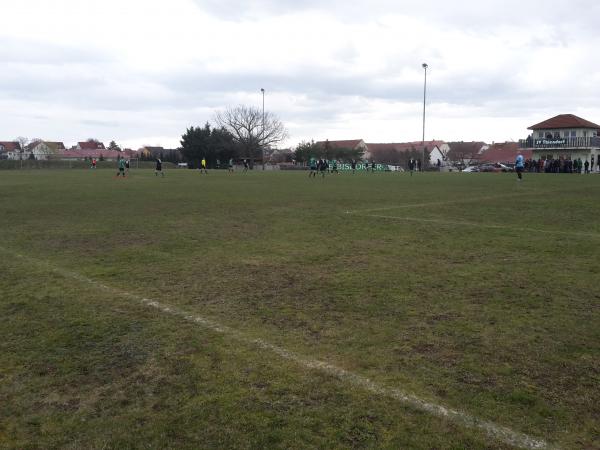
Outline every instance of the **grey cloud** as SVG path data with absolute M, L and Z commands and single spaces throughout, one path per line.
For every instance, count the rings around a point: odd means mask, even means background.
M 345 0 L 253 0 L 242 2 L 238 0 L 194 0 L 198 7 L 204 11 L 229 20 L 255 19 L 269 15 L 287 14 L 300 11 L 319 10 L 345 21 L 359 22 L 393 14 L 402 14 L 418 15 L 431 21 L 464 25 L 471 28 L 486 28 L 500 24 L 529 24 L 542 21 L 557 23 L 583 22 L 590 26 L 595 26 L 600 6 L 595 0 L 574 0 L 567 2 L 563 0 L 530 0 L 526 2 L 519 0 L 490 0 L 483 2 L 479 0 L 466 0 L 450 2 L 440 1 L 405 0 L 401 2 L 393 0 L 376 0 L 353 2 Z
M 353 21 L 377 20 L 391 13 L 417 15 L 422 20 L 431 21 L 430 26 L 470 31 L 474 40 L 488 33 L 504 33 L 503 25 L 512 25 L 510 33 L 518 33 L 518 26 L 546 25 L 532 38 L 530 32 L 522 43 L 514 44 L 515 61 L 508 68 L 455 67 L 439 50 L 426 48 L 404 52 L 399 44 L 390 44 L 386 65 L 375 72 L 354 74 L 352 68 L 361 67 L 358 50 L 350 43 L 333 52 L 334 65 L 350 69 L 324 70 L 317 61 L 303 61 L 304 66 L 263 72 L 238 70 L 228 73 L 213 73 L 207 70 L 173 67 L 168 74 L 135 73 L 118 66 L 104 50 L 57 45 L 0 36 L 0 59 L 4 64 L 0 77 L 0 98 L 49 105 L 60 105 L 80 113 L 69 123 L 77 125 L 84 135 L 93 135 L 94 128 L 107 135 L 118 132 L 125 134 L 137 127 L 150 135 L 159 129 L 166 133 L 185 127 L 191 119 L 199 124 L 212 118 L 209 111 L 224 107 L 228 101 L 235 103 L 236 94 L 255 93 L 258 105 L 260 87 L 283 98 L 300 98 L 298 102 L 277 113 L 284 119 L 298 123 L 300 128 L 310 124 L 334 123 L 345 113 L 360 113 L 368 110 L 368 101 L 376 100 L 408 109 L 422 101 L 422 82 L 420 64 L 424 54 L 431 67 L 428 94 L 430 109 L 445 103 L 457 109 L 480 110 L 488 117 L 548 116 L 548 112 L 573 112 L 580 108 L 596 108 L 597 98 L 590 89 L 580 86 L 582 77 L 600 79 L 591 55 L 588 67 L 573 67 L 573 77 L 561 91 L 545 90 L 542 79 L 534 93 L 519 79 L 520 64 L 541 48 L 567 49 L 588 39 L 598 40 L 595 22 L 600 13 L 600 3 L 583 0 L 568 2 L 558 0 L 522 2 L 514 0 L 484 2 L 466 1 L 451 4 L 410 0 L 401 3 L 381 0 L 353 3 L 334 0 L 329 2 L 256 0 L 244 3 L 229 0 L 197 1 L 199 8 L 230 20 L 247 20 L 258 17 L 318 9 L 332 16 L 332 20 Z M 19 113 L 23 120 L 37 121 L 51 129 L 52 118 L 40 114 L 37 107 L 30 115 Z M 125 123 L 112 119 L 110 111 L 119 112 Z M 399 74 L 405 73 L 408 67 L 415 72 L 403 79 Z M 568 61 L 549 62 L 549 71 L 552 63 L 567 65 Z M 307 23 L 306 33 L 314 32 Z
M 110 127 L 108 128 L 116 127 L 120 126 L 120 123 L 116 121 L 98 120 L 81 120 L 80 123 L 84 125 L 88 125 L 96 127 L 96 126 L 103 127 Z
M 4 97 L 25 100 L 40 101 L 44 100 L 55 101 L 83 96 L 87 92 L 91 92 L 96 88 L 104 83 L 103 79 L 91 73 L 86 75 L 70 73 L 55 66 L 25 65 L 0 74 L 0 83 Z
M 210 110 L 223 107 L 226 98 L 234 98 L 235 93 L 255 93 L 258 103 L 260 87 L 265 87 L 268 96 L 272 92 L 309 99 L 300 106 L 285 112 L 295 118 L 328 120 L 346 112 L 343 106 L 356 98 L 402 103 L 419 103 L 422 99 L 422 79 L 397 79 L 382 73 L 378 75 L 353 75 L 336 72 L 321 72 L 312 67 L 306 67 L 287 74 L 247 73 L 240 72 L 216 75 L 204 72 L 193 73 L 184 72 L 152 77 L 121 79 L 107 68 L 107 76 L 65 74 L 60 77 L 50 77 L 34 73 L 22 73 L 12 78 L 0 73 L 0 83 L 10 96 L 15 99 L 59 104 L 82 110 L 102 110 L 127 111 L 156 110 L 175 111 L 201 108 Z M 496 111 L 528 109 L 538 109 L 544 106 L 555 107 L 558 102 L 583 106 L 594 106 L 594 98 L 575 89 L 564 94 L 558 93 L 546 94 L 542 89 L 536 93 L 528 92 L 515 77 L 501 72 L 459 73 L 451 76 L 436 78 L 435 73 L 429 77 L 428 98 L 430 103 L 483 107 L 493 106 Z M 106 127 L 115 125 L 113 120 L 86 123 Z M 144 82 L 149 88 L 142 90 L 132 88 Z M 153 89 L 161 94 L 156 96 Z
M 105 52 L 99 49 L 85 48 L 74 45 L 69 46 L 59 45 L 28 39 L 0 36 L 0 60 L 5 64 L 77 64 L 97 62 L 105 62 L 109 60 L 109 55 Z
M 182 101 L 195 101 L 202 97 L 222 97 L 224 93 L 235 92 L 258 92 L 262 86 L 269 91 L 285 92 L 296 95 L 304 95 L 320 97 L 339 96 L 366 96 L 376 98 L 389 98 L 397 100 L 417 99 L 419 91 L 414 84 L 393 85 L 383 81 L 377 81 L 366 75 L 354 76 L 332 73 L 319 72 L 312 68 L 307 68 L 286 75 L 234 73 L 217 75 L 201 74 L 195 75 L 183 74 L 163 79 L 162 83 L 178 95 L 183 96 Z
M 298 1 L 290 0 L 252 0 L 241 2 L 238 0 L 194 0 L 198 7 L 204 11 L 225 19 L 236 20 L 263 17 L 266 15 L 277 15 L 306 10 L 324 6 L 324 2 L 317 0 L 302 0 Z
M 422 81 L 411 79 L 404 80 L 390 77 L 384 73 L 374 75 L 370 74 L 351 75 L 338 72 L 329 72 L 319 71 L 314 68 L 307 67 L 288 74 L 249 73 L 233 73 L 216 76 L 208 74 L 181 74 L 162 79 L 160 82 L 176 94 L 195 102 L 202 98 L 218 98 L 229 92 L 258 92 L 262 86 L 269 91 L 285 92 L 294 95 L 305 95 L 322 100 L 333 97 L 362 97 L 400 102 L 418 102 L 422 97 Z M 489 100 L 505 96 L 508 92 L 515 93 L 519 88 L 516 81 L 502 74 L 479 76 L 474 74 L 467 76 L 458 75 L 440 80 L 430 80 L 431 93 L 436 94 L 438 102 L 456 103 L 468 102 L 476 103 L 475 99 Z
M 113 65 L 88 65 L 66 68 L 59 64 L 55 65 L 41 65 L 34 64 L 16 66 L 11 70 L 0 73 L 0 96 L 9 99 L 33 102 L 42 102 L 50 105 L 74 107 L 79 109 L 134 110 L 157 107 L 168 107 L 171 102 L 154 93 L 153 88 L 159 91 L 162 87 L 145 78 L 137 77 L 130 74 L 123 76 Z M 146 84 L 146 89 L 139 88 Z

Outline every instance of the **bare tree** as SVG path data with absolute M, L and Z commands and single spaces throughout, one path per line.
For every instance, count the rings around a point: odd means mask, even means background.
M 19 144 L 20 148 L 19 149 L 19 158 L 22 162 L 23 157 L 23 153 L 25 152 L 26 147 L 29 143 L 29 139 L 25 137 L 21 136 L 20 136 L 15 139 Z
M 269 112 L 265 112 L 263 118 L 263 112 L 257 108 L 240 105 L 234 108 L 229 108 L 222 112 L 217 113 L 215 119 L 218 125 L 232 134 L 235 142 L 239 148 L 241 156 L 251 158 L 261 158 L 264 152 L 272 147 L 285 140 L 288 136 L 287 130 L 281 121 L 273 114 Z

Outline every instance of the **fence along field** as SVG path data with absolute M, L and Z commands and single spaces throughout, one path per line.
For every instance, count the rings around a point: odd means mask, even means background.
M 193 171 L 172 171 L 170 178 L 158 179 L 148 170 L 118 184 L 102 171 L 11 172 L 1 178 L 2 197 L 4 241 L 1 313 L 9 319 L 2 333 L 2 396 L 0 440 L 15 448 L 35 442 L 50 446 L 76 442 L 84 446 L 233 446 L 385 446 L 411 448 L 448 447 L 499 448 L 545 444 L 567 448 L 594 447 L 597 428 L 598 335 L 597 242 L 580 234 L 596 232 L 598 178 L 530 176 L 518 187 L 510 174 L 425 174 L 410 178 L 408 174 L 342 175 L 309 181 L 304 173 L 212 173 L 203 178 Z M 255 342 L 263 342 L 307 361 L 317 361 L 387 389 L 397 390 L 434 405 L 440 405 L 531 440 L 509 441 L 480 427 L 432 414 L 324 371 L 306 369 L 297 361 L 275 357 Z M 404 206 L 382 214 L 449 222 L 429 224 L 421 221 L 388 220 L 345 213 L 357 210 Z M 235 333 L 219 333 L 184 320 L 185 316 L 203 318 Z M 153 301 L 181 314 L 168 314 L 115 292 Z M 529 228 L 573 232 L 567 237 L 522 231 Z M 110 288 L 113 292 L 67 277 L 67 272 Z M 457 204 L 456 199 L 492 196 L 496 198 Z M 459 227 L 460 221 L 502 228 Z

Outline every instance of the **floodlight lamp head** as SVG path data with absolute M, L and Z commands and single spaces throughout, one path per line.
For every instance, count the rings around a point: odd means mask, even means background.
M 426 69 L 428 68 L 428 64 L 427 63 L 423 63 L 422 66 L 425 70 Z

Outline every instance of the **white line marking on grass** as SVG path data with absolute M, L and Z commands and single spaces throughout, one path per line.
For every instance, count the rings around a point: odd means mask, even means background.
M 565 235 L 575 237 L 596 238 L 600 238 L 600 233 L 591 233 L 571 231 L 551 230 L 537 229 L 525 227 L 517 227 L 508 225 L 494 224 L 488 224 L 473 222 L 447 220 L 412 217 L 394 216 L 370 214 L 369 215 L 365 214 L 360 216 L 367 217 L 403 221 L 408 221 L 429 223 L 433 223 L 443 225 L 451 225 L 473 227 L 492 229 L 502 229 L 522 232 L 539 233 Z
M 360 214 L 397 209 L 433 206 L 441 206 L 455 204 L 467 203 L 505 198 L 520 197 L 526 194 L 531 196 L 536 194 L 547 195 L 555 193 L 576 192 L 581 191 L 581 188 L 566 190 L 568 189 L 558 190 L 538 191 L 516 192 L 485 196 L 477 197 L 468 197 L 452 200 L 428 202 L 408 204 L 360 210 L 349 210 L 344 212 L 347 214 Z
M 206 329 L 228 336 L 244 344 L 254 346 L 271 352 L 286 360 L 291 361 L 302 367 L 320 372 L 336 378 L 352 386 L 364 389 L 374 394 L 394 399 L 407 405 L 435 416 L 449 420 L 469 428 L 482 430 L 490 437 L 506 444 L 526 449 L 544 449 L 555 448 L 545 441 L 494 423 L 489 421 L 483 420 L 463 412 L 430 402 L 396 388 L 392 388 L 381 385 L 364 376 L 349 371 L 329 363 L 302 356 L 261 339 L 252 338 L 237 330 L 201 316 L 188 313 L 181 309 L 116 288 L 107 285 L 84 276 L 80 274 L 59 268 L 47 262 L 19 254 L 0 246 L 3 252 L 47 268 L 51 271 L 69 279 L 76 280 L 84 284 L 88 284 L 115 295 L 132 300 L 167 314 L 201 326 Z
M 523 195 L 521 193 L 513 193 L 509 194 L 503 194 L 481 197 L 474 197 L 443 201 L 428 202 L 409 204 L 405 204 L 393 206 L 368 209 L 346 211 L 346 214 L 362 214 L 371 212 L 384 211 L 395 209 L 399 209 L 432 206 L 440 206 L 454 204 L 466 203 L 503 198 Z

